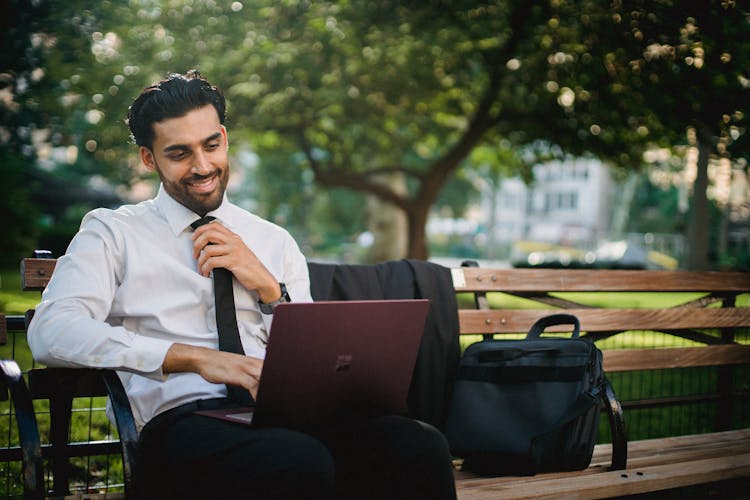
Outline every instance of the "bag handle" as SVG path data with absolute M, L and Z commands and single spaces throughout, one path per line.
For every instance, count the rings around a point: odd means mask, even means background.
M 615 394 L 614 389 L 609 380 L 605 377 L 603 383 L 602 399 L 609 418 L 612 442 L 612 461 L 609 470 L 622 470 L 626 468 L 627 456 L 628 452 L 627 447 L 627 438 L 622 407 Z
M 560 313 L 556 314 L 552 314 L 538 319 L 531 327 L 526 337 L 526 340 L 531 340 L 540 338 L 541 333 L 548 327 L 556 325 L 567 324 L 573 325 L 574 327 L 572 334 L 572 338 L 576 338 L 579 337 L 580 329 L 580 323 L 577 317 L 571 314 Z

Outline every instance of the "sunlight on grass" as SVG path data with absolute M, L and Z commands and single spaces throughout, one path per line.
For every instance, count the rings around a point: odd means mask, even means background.
M 35 308 L 40 300 L 40 292 L 27 292 L 21 291 L 21 281 L 19 269 L 7 270 L 0 271 L 0 311 L 7 315 L 22 315 L 26 310 Z
M 601 349 L 625 349 L 644 348 L 667 347 L 699 347 L 705 345 L 701 343 L 672 335 L 653 331 L 627 331 L 606 339 L 597 342 L 596 345 Z
M 586 305 L 611 308 L 611 307 L 624 308 L 665 308 L 672 307 L 698 299 L 707 294 L 703 293 L 693 293 L 633 292 L 598 292 L 594 293 L 576 292 L 568 292 L 566 293 L 552 293 L 550 295 Z
M 550 296 L 585 305 L 598 307 L 613 308 L 665 308 L 677 306 L 703 297 L 707 293 L 685 292 L 674 293 L 652 292 L 561 292 L 559 293 L 550 293 Z M 523 298 L 500 292 L 491 292 L 486 295 L 491 308 L 514 309 L 553 309 L 552 306 L 530 299 Z M 467 296 L 461 304 L 465 307 L 473 307 L 473 300 L 470 294 L 462 294 Z M 738 306 L 741 299 L 745 303 L 749 302 L 750 293 L 738 299 Z
M 636 292 L 569 292 L 549 294 L 554 297 L 589 306 L 606 308 L 633 309 L 668 308 L 691 302 L 707 295 L 706 293 L 685 292 L 673 293 Z M 628 331 L 597 342 L 599 349 L 616 349 L 662 347 L 695 347 L 703 344 L 676 336 L 654 331 Z M 500 292 L 491 292 L 486 294 L 491 309 L 526 309 L 549 310 L 551 314 L 556 311 L 565 311 L 546 304 Z M 468 309 L 475 309 L 474 296 L 470 293 L 457 294 L 459 308 Z M 482 340 L 482 335 L 461 335 L 460 342 L 462 351 L 471 344 Z M 750 343 L 750 329 L 738 328 L 735 332 L 735 341 L 742 343 Z M 736 307 L 750 307 L 750 294 L 743 294 L 736 297 Z M 522 339 L 526 334 L 514 334 L 512 335 L 496 335 L 497 339 Z M 715 330 L 705 330 L 706 335 L 717 335 Z M 711 305 L 711 307 L 721 307 L 721 301 Z

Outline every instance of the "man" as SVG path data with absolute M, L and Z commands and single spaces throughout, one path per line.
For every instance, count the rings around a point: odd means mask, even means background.
M 284 428 L 257 429 L 195 414 L 195 410 L 238 407 L 238 394 L 256 394 L 274 305 L 283 300 L 311 301 L 305 258 L 288 232 L 231 204 L 225 194 L 229 173 L 224 94 L 194 71 L 181 76 L 174 74 L 142 91 L 129 109 L 128 124 L 144 165 L 158 173 L 162 184 L 155 199 L 113 210 L 97 209 L 86 215 L 68 250 L 59 262 L 29 330 L 29 343 L 35 358 L 46 365 L 116 369 L 121 376 L 140 430 L 140 479 L 145 482 L 144 494 L 156 498 L 453 498 L 455 494 L 449 451 L 441 434 L 426 424 L 392 415 L 319 431 L 315 436 Z M 244 354 L 219 351 L 212 275 L 222 268 L 231 271 L 238 328 Z M 210 215 L 215 221 L 197 227 L 193 222 Z

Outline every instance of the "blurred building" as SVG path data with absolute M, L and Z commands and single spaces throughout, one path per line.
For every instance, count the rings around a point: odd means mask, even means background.
M 498 243 L 526 240 L 576 246 L 597 240 L 599 236 L 609 231 L 612 218 L 614 183 L 606 166 L 600 160 L 584 158 L 571 158 L 564 161 L 557 161 L 534 166 L 534 182 L 528 186 L 518 178 L 503 180 L 498 192 L 488 194 L 484 199 L 482 212 L 488 215 L 485 226 L 494 241 Z

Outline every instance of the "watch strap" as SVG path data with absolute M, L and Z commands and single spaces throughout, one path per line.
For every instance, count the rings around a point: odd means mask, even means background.
M 281 296 L 276 300 L 269 303 L 265 303 L 260 300 L 258 302 L 260 309 L 263 314 L 273 314 L 275 307 L 281 303 L 286 303 L 291 302 L 285 283 L 279 282 L 281 292 Z

